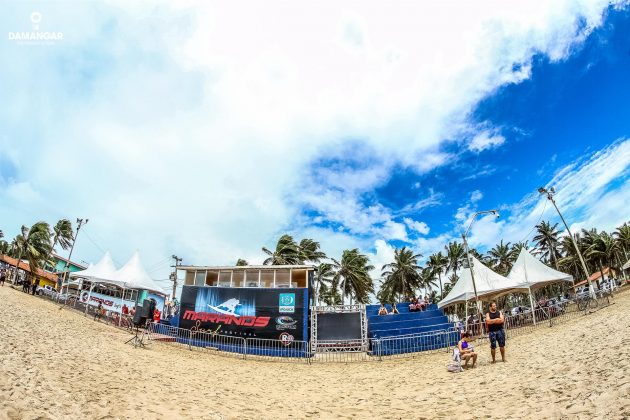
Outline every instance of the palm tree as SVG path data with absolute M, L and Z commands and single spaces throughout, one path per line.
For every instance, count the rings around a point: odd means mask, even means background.
M 300 241 L 298 248 L 300 259 L 300 263 L 310 262 L 317 263 L 326 258 L 326 254 L 320 250 L 320 243 L 315 241 L 312 239 L 305 238 Z
M 421 267 L 418 266 L 418 258 L 422 258 L 422 254 L 414 254 L 412 250 L 405 247 L 395 250 L 394 262 L 383 265 L 381 274 L 384 279 L 382 288 L 383 287 L 391 293 L 398 294 L 399 298 L 404 299 L 408 293 L 418 287 L 420 282 L 420 277 Z
M 56 245 L 59 244 L 63 250 L 67 250 L 71 246 L 74 239 L 73 229 L 71 222 L 67 219 L 60 219 L 53 228 L 53 237 L 52 235 L 53 243 L 49 253 L 45 259 L 45 264 L 49 262 L 52 253 Z
M 603 271 L 604 264 L 610 269 L 615 256 L 618 250 L 618 244 L 611 235 L 606 232 L 602 232 L 596 236 L 587 251 L 587 255 L 594 258 L 597 261 L 601 276 L 601 280 L 605 279 Z
M 628 257 L 628 252 L 630 252 L 630 225 L 626 222 L 621 226 L 617 228 L 613 235 L 618 243 L 623 255 L 622 257 L 624 263 Z
M 356 248 L 351 250 L 344 250 L 340 261 L 332 259 L 335 272 L 333 279 L 341 288 L 342 294 L 342 301 L 345 301 L 346 295 L 360 303 L 369 303 L 369 293 L 374 292 L 374 285 L 369 273 L 374 267 L 369 264 L 369 258 L 361 253 Z
M 327 292 L 332 289 L 337 289 L 337 287 L 333 281 L 334 275 L 335 273 L 332 264 L 328 263 L 322 263 L 317 266 L 314 279 L 315 285 L 315 305 L 318 305 L 320 297 L 321 292 Z
M 558 223 L 554 224 L 553 226 L 548 222 L 543 221 L 543 222 L 535 226 L 538 233 L 533 239 L 538 243 L 536 247 L 539 252 L 548 263 L 553 263 L 556 269 L 558 269 L 558 260 L 561 256 L 558 250 L 560 233 L 557 229 Z
M 247 260 L 239 258 L 236 263 L 235 265 L 238 266 L 248 266 L 249 264 Z
M 466 257 L 464 247 L 461 243 L 455 242 L 451 242 L 445 247 L 446 255 L 448 260 L 447 271 L 456 272 L 460 269 Z
M 441 274 L 445 271 L 448 265 L 449 260 L 441 252 L 431 255 L 426 265 L 431 268 L 433 275 L 437 274 L 439 282 L 440 288 L 440 298 L 444 297 L 443 296 L 443 287 L 441 278 Z
M 430 268 L 423 268 L 421 272 L 420 287 L 424 289 L 426 294 L 430 295 L 433 289 L 436 285 L 434 274 Z
M 292 236 L 286 234 L 281 236 L 277 243 L 275 251 L 271 251 L 265 247 L 261 248 L 269 257 L 262 263 L 265 265 L 296 265 L 301 263 L 300 253 L 299 248 Z
M 330 306 L 333 305 L 338 305 L 342 303 L 342 298 L 339 293 L 338 286 L 334 281 L 329 288 L 324 282 L 319 285 L 319 297 L 325 304 Z
M 518 255 L 514 251 L 514 247 L 510 247 L 510 242 L 504 244 L 503 239 L 495 247 L 488 251 L 489 260 L 491 264 L 493 269 L 500 274 L 505 275 L 508 273 L 512 265 L 516 259 Z
M 50 231 L 48 223 L 44 222 L 36 222 L 30 229 L 23 225 L 21 228 L 21 234 L 17 235 L 14 241 L 17 248 L 17 259 L 13 282 L 15 282 L 17 278 L 18 266 L 20 261 L 24 256 L 28 261 L 30 266 L 31 272 L 35 272 L 36 269 L 40 267 L 40 263 L 49 253 L 51 248 L 50 235 Z

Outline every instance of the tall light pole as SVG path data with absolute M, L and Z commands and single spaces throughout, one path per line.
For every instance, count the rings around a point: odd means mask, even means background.
M 172 257 L 175 261 L 174 270 L 175 271 L 171 274 L 173 283 L 172 298 L 174 300 L 176 295 L 177 281 L 177 268 L 180 263 L 181 263 L 182 259 L 182 258 L 177 257 L 176 255 L 172 255 Z
M 494 214 L 498 218 L 500 213 L 496 210 L 488 210 L 474 213 L 471 221 L 466 231 L 462 235 L 462 237 L 466 253 L 466 256 L 470 271 L 473 288 L 475 296 L 475 305 L 476 303 L 478 313 L 480 317 L 479 322 L 481 322 L 481 311 L 479 303 L 478 296 L 474 274 L 472 261 L 470 255 L 468 244 L 466 239 L 469 233 L 474 222 L 478 216 L 485 214 Z
M 77 225 L 77 229 L 75 234 L 69 255 L 64 266 L 64 270 L 61 287 L 61 293 L 63 293 L 63 285 L 67 279 L 68 271 L 68 266 L 72 256 L 73 251 L 80 229 L 83 225 L 88 223 L 89 219 L 85 219 L 77 218 L 76 221 Z
M 590 276 L 588 270 L 578 245 L 558 207 L 553 197 L 556 193 L 554 188 L 552 187 L 548 190 L 543 187 L 538 188 L 538 192 L 545 195 L 551 201 L 554 206 L 564 225 L 574 246 L 580 260 L 582 268 L 585 274 L 591 293 L 593 292 L 592 283 L 591 285 Z

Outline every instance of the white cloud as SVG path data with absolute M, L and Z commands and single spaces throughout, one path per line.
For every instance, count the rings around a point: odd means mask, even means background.
M 404 221 L 408 228 L 420 234 L 425 235 L 429 233 L 430 229 L 428 225 L 424 222 L 418 221 L 416 221 L 410 218 L 404 218 Z
M 471 193 L 470 200 L 472 203 L 476 203 L 477 202 L 483 198 L 483 194 L 480 190 L 476 190 Z
M 486 130 L 476 135 L 471 141 L 468 146 L 469 150 L 476 152 L 480 152 L 489 149 L 497 147 L 501 145 L 505 142 L 505 137 L 499 134 L 493 133 Z
M 0 123 L 5 128 L 19 172 L 14 183 L 28 182 L 30 197 L 39 197 L 48 206 L 41 218 L 90 217 L 89 230 L 122 261 L 139 247 L 149 264 L 175 252 L 192 264 L 230 263 L 240 256 L 255 258 L 260 247 L 303 220 L 301 213 L 304 203 L 342 225 L 343 232 L 368 236 L 388 226 L 390 236 L 404 236 L 396 215 L 382 204 L 363 201 L 361 194 L 385 182 L 395 164 L 425 173 L 453 158 L 439 147 L 444 138 L 455 138 L 466 124 L 471 107 L 503 85 L 518 82 L 529 76 L 531 56 L 541 53 L 559 61 L 600 22 L 607 1 L 552 1 L 493 2 L 483 5 L 464 1 L 457 6 L 432 2 L 414 2 L 385 5 L 355 1 L 343 5 L 331 1 L 308 5 L 288 2 L 242 3 L 188 2 L 183 6 L 170 4 L 150 9 L 120 1 L 113 7 L 84 3 L 42 10 L 48 21 L 67 35 L 60 47 L 34 50 L 4 43 L 3 54 L 13 63 L 0 69 L 4 99 L 13 105 L 0 111 Z M 308 181 L 308 168 L 317 158 L 333 155 L 358 138 L 378 159 L 373 168 L 348 168 L 323 174 L 318 186 Z M 29 7 L 16 4 L 3 10 L 0 27 L 28 26 Z M 0 211 L 1 220 L 19 226 L 30 206 L 16 201 Z M 76 253 L 96 261 L 101 251 L 88 241 L 78 241 Z M 322 231 L 321 242 L 338 234 L 333 227 Z M 430 196 L 423 205 L 436 205 L 440 198 Z M 11 194 L 6 185 L 0 193 L 4 202 Z

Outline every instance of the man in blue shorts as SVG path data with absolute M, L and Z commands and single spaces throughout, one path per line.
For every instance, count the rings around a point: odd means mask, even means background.
M 503 363 L 506 361 L 505 354 L 505 332 L 503 327 L 504 325 L 504 317 L 502 313 L 497 310 L 496 302 L 491 302 L 490 310 L 486 315 L 486 323 L 488 328 L 491 347 L 492 363 L 495 363 L 495 351 L 498 343 Z

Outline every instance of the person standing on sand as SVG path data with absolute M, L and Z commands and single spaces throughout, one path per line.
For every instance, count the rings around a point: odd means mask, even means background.
M 0 272 L 0 286 L 2 286 L 3 288 L 6 278 L 6 273 L 5 269 L 1 269 Z
M 504 323 L 504 317 L 502 313 L 498 311 L 496 302 L 491 302 L 490 310 L 486 315 L 486 322 L 488 329 L 491 348 L 492 363 L 495 363 L 495 355 L 497 343 L 498 343 L 503 363 L 506 361 L 505 354 L 505 332 L 503 327 Z

